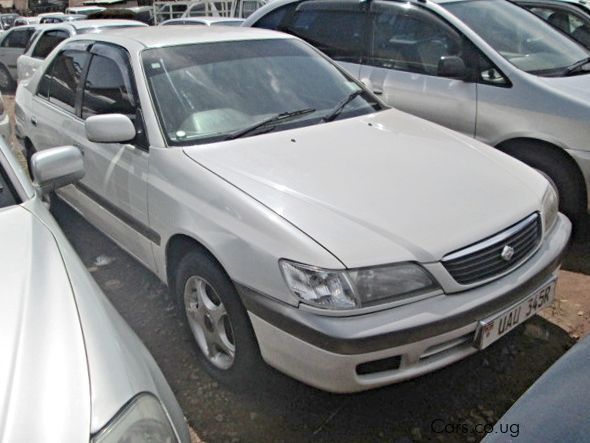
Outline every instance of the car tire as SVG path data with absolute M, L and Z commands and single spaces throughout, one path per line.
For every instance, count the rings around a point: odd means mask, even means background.
M 557 188 L 559 199 L 559 207 L 560 211 L 570 218 L 574 224 L 579 220 L 585 211 L 586 207 L 586 197 L 583 182 L 580 178 L 579 173 L 575 168 L 575 164 L 570 164 L 563 156 L 551 150 L 541 148 L 533 141 L 521 141 L 517 145 L 506 150 L 505 152 L 513 156 L 539 171 L 548 178 L 552 185 Z
M 8 91 L 9 92 L 14 91 L 16 84 L 14 80 L 10 74 L 7 68 L 2 64 L 0 64 L 0 89 L 4 92 Z
M 245 309 L 232 282 L 218 263 L 205 252 L 197 250 L 188 253 L 181 259 L 177 269 L 175 283 L 177 302 L 195 342 L 199 359 L 206 370 L 211 376 L 220 382 L 236 389 L 244 389 L 253 385 L 263 366 L 256 338 Z

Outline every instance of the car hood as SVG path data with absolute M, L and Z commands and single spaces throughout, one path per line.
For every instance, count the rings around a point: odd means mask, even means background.
M 90 393 L 84 341 L 71 287 L 57 243 L 50 230 L 28 210 L 20 206 L 14 206 L 0 211 L 0 279 L 1 283 L 0 302 L 0 352 L 2 356 L 0 360 L 0 442 L 32 441 L 83 441 L 89 439 L 90 419 Z
M 425 262 L 437 261 L 447 253 L 480 240 L 511 225 L 539 208 L 547 184 L 545 179 L 527 166 L 480 143 L 447 129 L 394 109 L 370 115 L 209 145 L 185 148 L 186 155 L 268 207 L 318 242 L 349 268 L 409 260 Z

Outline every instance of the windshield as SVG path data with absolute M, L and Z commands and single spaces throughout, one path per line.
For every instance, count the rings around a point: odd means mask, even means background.
M 274 39 L 207 43 L 150 49 L 143 52 L 143 63 L 152 97 L 170 145 L 198 144 L 228 139 L 245 130 L 244 135 L 255 135 L 252 126 L 275 130 L 320 123 L 326 117 L 349 95 L 360 88 L 330 62 L 304 43 L 293 39 Z M 353 97 L 337 115 L 340 119 L 372 112 L 382 107 L 362 89 L 362 94 Z M 259 125 L 269 118 L 273 121 Z
M 568 67 L 589 56 L 589 52 L 569 38 L 564 35 L 533 14 L 509 2 L 502 0 L 471 0 L 444 4 L 445 8 L 464 22 L 491 46 L 515 66 L 527 72 L 540 75 L 554 75 L 562 73 Z

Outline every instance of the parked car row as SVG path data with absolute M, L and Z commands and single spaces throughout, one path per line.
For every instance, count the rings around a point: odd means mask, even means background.
M 543 175 L 502 153 L 475 140 L 386 106 L 373 92 L 318 51 L 296 37 L 264 30 L 204 26 L 199 33 L 169 26 L 152 28 L 138 27 L 75 36 L 61 43 L 38 70 L 18 87 L 16 97 L 16 128 L 28 159 L 49 148 L 74 144 L 82 151 L 87 173 L 78 183 L 58 191 L 62 198 L 165 282 L 173 292 L 185 314 L 205 368 L 218 380 L 239 385 L 256 379 L 262 361 L 310 385 L 334 392 L 354 392 L 404 380 L 440 368 L 489 345 L 553 300 L 558 267 L 570 234 L 569 219 L 558 214 L 556 190 Z
M 20 80 L 15 99 L 16 135 L 29 164 L 35 188 L 16 172 L 22 196 L 5 184 L 11 194 L 0 217 L 26 207 L 26 221 L 11 220 L 0 231 L 10 239 L 40 218 L 54 240 L 37 248 L 56 247 L 62 257 L 59 286 L 77 306 L 79 317 L 70 317 L 63 330 L 74 347 L 65 365 L 78 376 L 76 398 L 99 391 L 69 418 L 96 441 L 117 441 L 122 432 L 151 432 L 153 441 L 187 441 L 180 411 L 154 362 L 99 292 L 39 200 L 52 190 L 169 286 L 192 333 L 203 367 L 215 378 L 236 387 L 258 382 L 264 362 L 309 385 L 332 392 L 356 392 L 402 381 L 439 369 L 485 348 L 553 302 L 559 266 L 570 237 L 571 223 L 558 207 L 573 217 L 587 210 L 590 157 L 588 153 L 587 50 L 525 9 L 502 0 L 413 1 L 277 0 L 251 15 L 241 26 L 143 26 L 137 22 L 77 21 L 36 27 L 17 63 Z M 105 380 L 100 371 L 110 359 L 120 363 L 116 373 L 125 374 L 127 363 L 139 373 Z M 52 286 L 17 285 L 24 277 L 9 270 L 11 289 Z M 95 330 L 115 331 L 101 342 L 92 338 Z M 123 343 L 110 352 L 107 340 Z M 44 265 L 56 267 L 55 252 Z M 15 438 L 32 431 L 15 428 Z M 31 296 L 26 292 L 13 306 Z

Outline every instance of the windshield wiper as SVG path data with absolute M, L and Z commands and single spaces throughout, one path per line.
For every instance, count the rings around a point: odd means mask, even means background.
M 585 71 L 587 71 L 582 69 L 584 66 L 590 63 L 590 57 L 586 57 L 586 58 L 580 60 L 567 67 L 563 75 L 568 76 L 576 73 L 578 72 Z
M 283 121 L 315 112 L 316 110 L 312 108 L 305 108 L 307 109 L 295 110 L 297 111 L 284 112 L 265 119 L 252 125 L 234 132 L 225 137 L 224 140 L 231 140 L 242 137 L 251 133 L 259 129 L 270 126 L 269 130 L 273 129 L 275 124 Z
M 353 100 L 360 95 L 365 92 L 361 89 L 352 92 L 337 104 L 331 112 L 327 115 L 322 118 L 322 122 L 328 122 L 332 121 L 338 117 L 342 112 L 347 105 Z

